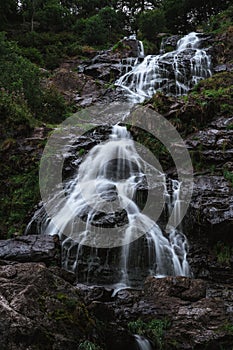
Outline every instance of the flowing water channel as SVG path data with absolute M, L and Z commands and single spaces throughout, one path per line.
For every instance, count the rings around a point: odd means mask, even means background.
M 57 196 L 49 216 L 40 210 L 35 215 L 27 230 L 37 221 L 37 232 L 52 235 L 59 235 L 62 243 L 63 261 L 63 266 L 67 269 L 75 272 L 79 281 L 91 283 L 99 281 L 103 283 L 115 283 L 115 289 L 133 286 L 136 274 L 140 276 L 140 269 L 144 269 L 142 276 L 153 275 L 159 277 L 180 275 L 190 277 L 191 273 L 187 259 L 188 249 L 188 243 L 181 227 L 170 227 L 170 231 L 165 233 L 159 223 L 143 212 L 137 198 L 141 188 L 155 188 L 154 202 L 162 200 L 162 212 L 168 215 L 174 209 L 175 215 L 180 216 L 180 184 L 178 180 L 168 180 L 162 170 L 146 162 L 138 152 L 131 136 L 125 126 L 117 124 L 113 128 L 108 140 L 92 148 L 79 167 L 77 172 L 66 184 L 66 198 Z M 144 54 L 143 48 L 140 43 L 140 59 L 127 59 L 125 73 L 117 80 L 116 85 L 121 87 L 135 103 L 150 97 L 158 90 L 162 90 L 168 93 L 185 94 L 198 81 L 211 75 L 211 62 L 206 50 L 200 49 L 200 39 L 198 33 L 192 33 L 179 40 L 175 51 L 154 56 L 150 55 L 143 58 Z M 149 349 L 148 345 L 145 340 L 137 338 L 139 349 Z M 160 199 L 156 198 L 156 188 L 160 188 Z M 135 270 L 134 277 L 130 271 Z
M 135 60 L 129 59 L 128 63 L 131 69 L 128 68 L 126 72 L 117 80 L 116 85 L 125 90 L 126 92 L 135 103 L 141 102 L 146 98 L 150 98 L 158 91 L 164 91 L 166 94 L 179 95 L 187 94 L 188 91 L 203 78 L 207 78 L 211 76 L 211 60 L 206 49 L 200 48 L 202 44 L 202 38 L 200 34 L 192 32 L 187 35 L 178 41 L 176 50 L 156 55 L 147 55 L 140 64 L 140 60 Z M 125 60 L 125 65 L 127 68 L 127 60 Z

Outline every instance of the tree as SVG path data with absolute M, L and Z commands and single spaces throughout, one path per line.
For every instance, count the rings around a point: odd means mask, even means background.
M 40 98 L 41 93 L 40 82 L 40 72 L 38 68 L 28 60 L 24 58 L 18 54 L 19 50 L 16 44 L 11 42 L 6 41 L 5 37 L 1 32 L 0 35 L 0 85 L 10 93 L 22 94 L 31 110 L 35 111 L 38 106 Z
M 37 13 L 40 9 L 41 8 L 43 3 L 42 0 L 22 0 L 21 3 L 21 12 L 25 23 L 26 21 L 30 22 L 30 27 L 31 31 L 34 31 L 34 25 L 35 17 Z
M 154 42 L 157 34 L 165 30 L 165 18 L 164 13 L 161 9 L 157 9 L 155 10 L 150 10 L 142 12 L 139 17 L 138 22 L 139 29 L 143 37 L 148 40 Z
M 178 33 L 184 33 L 188 31 L 188 27 L 190 27 L 190 26 L 187 19 L 186 0 L 164 0 L 162 3 L 162 10 L 164 11 L 164 15 L 166 19 L 166 24 L 167 28 L 170 32 L 175 34 Z
M 77 0 L 78 14 L 80 18 L 89 18 L 96 14 L 103 8 L 107 6 L 112 6 L 110 0 Z
M 64 26 L 65 18 L 68 14 L 68 10 L 62 6 L 59 0 L 47 0 L 47 1 L 40 10 L 36 13 L 36 18 L 40 24 L 40 30 L 45 31 L 60 31 L 64 29 Z
M 192 23 L 194 29 L 198 24 L 208 21 L 211 16 L 216 14 L 226 9 L 230 3 L 230 0 L 226 1 L 212 0 L 186 0 L 185 3 L 185 11 L 187 15 L 188 20 Z
M 119 36 L 124 34 L 124 25 L 125 25 L 124 21 L 125 19 L 122 13 L 117 11 L 110 7 L 103 8 L 95 15 L 86 19 L 82 18 L 77 20 L 74 29 L 78 35 L 79 34 L 82 41 L 90 45 L 101 45 L 114 42 L 118 40 Z
M 16 20 L 17 22 L 19 18 L 18 13 L 18 1 L 14 0 L 7 0 L 9 1 L 4 0 L 0 0 L 0 30 L 4 30 L 6 25 L 8 25 L 12 23 L 16 23 Z

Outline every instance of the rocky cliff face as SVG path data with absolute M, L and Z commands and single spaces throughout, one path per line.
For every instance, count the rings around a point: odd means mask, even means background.
M 195 279 L 177 277 L 160 279 L 148 278 L 142 290 L 122 290 L 112 297 L 113 290 L 100 287 L 87 287 L 74 284 L 75 277 L 59 268 L 49 266 L 60 264 L 59 246 L 49 238 L 30 236 L 0 242 L 0 294 L 0 311 L 1 327 L 0 342 L 3 350 L 39 349 L 52 350 L 76 349 L 87 342 L 100 346 L 104 349 L 137 349 L 129 323 L 136 322 L 135 331 L 140 332 L 140 321 L 146 325 L 141 335 L 149 337 L 155 349 L 231 349 L 233 342 L 233 302 L 232 298 L 233 264 L 232 230 L 233 226 L 233 177 L 232 173 L 233 135 L 232 131 L 233 119 L 232 97 L 233 76 L 230 67 L 230 51 L 229 33 L 227 35 L 225 47 L 227 51 L 223 60 L 219 42 L 214 46 L 217 53 L 216 69 L 219 73 L 201 84 L 185 98 L 174 98 L 159 94 L 149 101 L 150 108 L 156 109 L 174 124 L 185 140 L 193 160 L 195 174 L 194 181 L 194 191 L 188 212 L 183 224 L 190 244 L 189 260 Z M 95 61 L 85 67 L 81 67 L 82 72 L 74 72 L 71 68 L 74 62 L 70 62 L 59 69 L 48 84 L 55 84 L 70 99 L 83 106 L 89 105 L 110 92 L 111 98 L 118 96 L 116 91 L 109 85 L 111 73 L 114 77 L 119 71 L 119 57 L 102 53 Z M 37 147 L 42 138 L 37 142 L 34 138 L 23 143 L 29 152 L 42 154 Z M 86 152 L 97 143 L 90 135 L 78 145 Z M 160 335 L 151 325 L 154 320 L 161 322 L 168 320 Z M 169 176 L 174 174 L 165 155 L 164 159 Z M 73 172 L 69 161 L 66 165 L 67 176 Z M 22 152 L 22 142 L 18 146 Z M 14 144 L 14 153 L 18 149 Z M 81 86 L 79 92 L 76 86 Z
M 0 261 L 0 311 L 1 329 L 0 338 L 2 350 L 31 349 L 62 350 L 66 349 L 73 350 L 81 349 L 89 344 L 90 349 L 129 349 L 136 350 L 137 348 L 132 330 L 149 338 L 154 349 L 228 349 L 233 340 L 232 317 L 233 300 L 232 285 L 211 285 L 200 279 L 192 279 L 181 277 L 170 277 L 158 279 L 151 277 L 147 279 L 143 290 L 122 290 L 113 297 L 111 288 L 97 287 L 89 287 L 81 285 L 72 285 L 73 276 L 57 267 L 47 267 L 42 263 L 25 263 Z

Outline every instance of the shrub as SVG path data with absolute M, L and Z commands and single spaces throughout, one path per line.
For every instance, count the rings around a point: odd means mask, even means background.
M 71 109 L 67 104 L 64 98 L 54 87 L 49 87 L 51 88 L 44 89 L 41 104 L 41 108 L 37 115 L 39 119 L 48 123 L 56 124 L 61 122 L 68 116 L 71 111 Z

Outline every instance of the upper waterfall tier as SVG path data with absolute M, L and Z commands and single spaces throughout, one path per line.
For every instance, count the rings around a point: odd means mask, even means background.
M 176 50 L 158 55 L 147 55 L 142 62 L 136 61 L 133 62 L 132 70 L 128 71 L 116 81 L 116 85 L 124 89 L 128 93 L 130 98 L 134 100 L 135 103 L 140 102 L 147 98 L 151 98 L 157 91 L 162 91 L 167 94 L 180 95 L 186 94 L 191 88 L 201 80 L 211 76 L 211 59 L 206 50 L 201 48 L 202 41 L 199 33 L 192 32 L 178 41 Z

